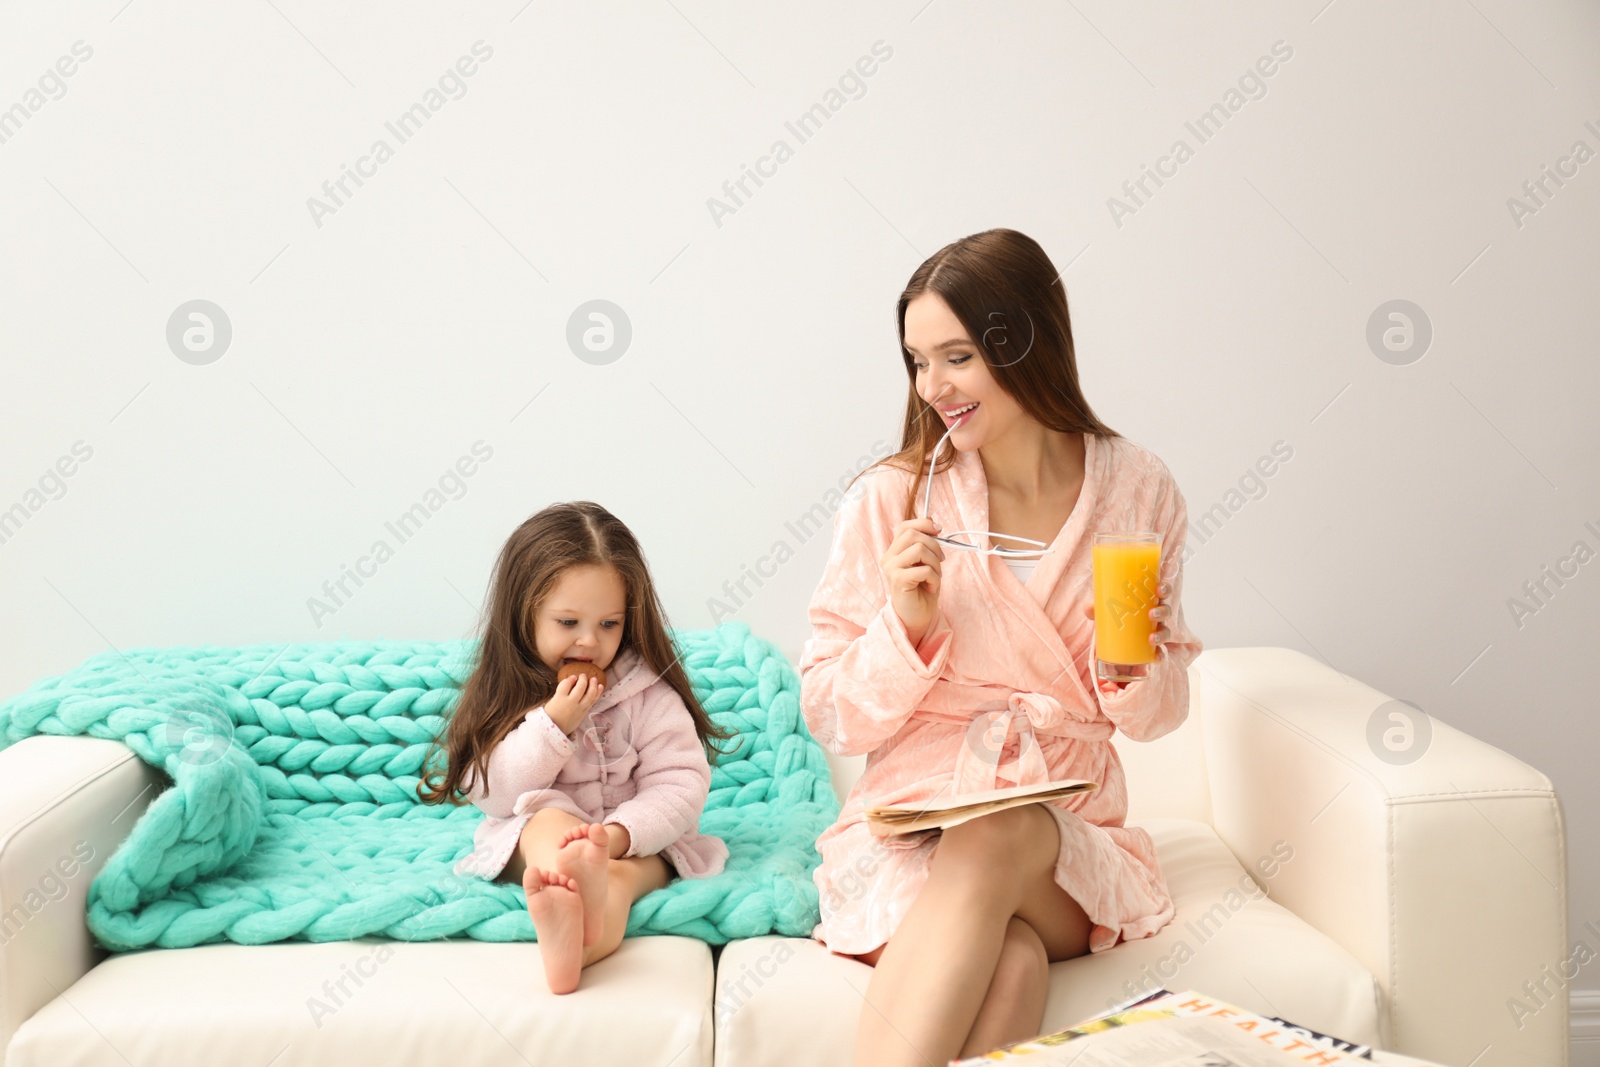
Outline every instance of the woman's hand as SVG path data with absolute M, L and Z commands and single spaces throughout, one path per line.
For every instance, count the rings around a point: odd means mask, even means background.
M 1159 646 L 1171 639 L 1171 631 L 1165 624 L 1164 620 L 1170 616 L 1170 610 L 1164 602 L 1170 590 L 1169 584 L 1160 581 L 1157 587 L 1157 606 L 1151 609 L 1149 613 L 1150 618 L 1158 624 L 1149 639 L 1151 644 L 1159 652 Z
M 931 517 L 904 520 L 896 526 L 894 540 L 878 562 L 890 591 L 890 603 L 904 625 L 913 648 L 919 644 L 933 620 L 937 608 L 943 550 L 933 535 L 940 527 Z
M 564 733 L 571 734 L 601 694 L 604 684 L 587 674 L 574 674 L 558 683 L 555 694 L 544 705 L 546 713 Z
M 1148 639 L 1159 658 L 1160 646 L 1171 639 L 1171 631 L 1164 621 L 1170 614 L 1170 610 L 1164 602 L 1170 591 L 1170 586 L 1165 582 L 1159 582 L 1157 586 L 1157 604 L 1149 610 L 1149 616 L 1157 625 Z M 1103 692 L 1118 693 L 1133 682 L 1118 682 L 1102 679 L 1097 683 Z M 1092 603 L 1090 609 L 1091 621 L 1094 615 Z M 1155 669 L 1153 663 L 1147 670 Z
M 1163 621 L 1170 616 L 1170 610 L 1164 602 L 1171 589 L 1167 582 L 1159 582 L 1157 586 L 1157 604 L 1149 610 L 1149 616 L 1157 625 L 1147 640 L 1159 651 L 1159 646 L 1171 639 L 1171 631 Z M 1091 622 L 1094 617 L 1094 610 L 1091 602 L 1089 611 Z

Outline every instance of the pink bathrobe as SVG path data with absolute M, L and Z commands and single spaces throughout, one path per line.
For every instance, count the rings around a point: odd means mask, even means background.
M 540 808 L 556 807 L 586 821 L 618 824 L 628 830 L 632 842 L 624 857 L 662 854 L 682 878 L 702 878 L 721 873 L 729 853 L 723 839 L 697 831 L 711 781 L 711 767 L 682 697 L 646 664 L 636 649 L 620 650 L 607 671 L 608 685 L 569 739 L 540 706 L 531 709 L 489 756 L 487 795 L 467 771 L 467 795 L 486 815 L 475 830 L 474 848 L 455 865 L 455 873 L 494 879 L 507 864 L 527 820 Z
M 1203 646 L 1185 624 L 1181 602 L 1186 506 L 1171 473 L 1155 455 L 1126 439 L 1086 435 L 1085 480 L 1074 509 L 1025 586 L 1000 558 L 945 548 L 938 612 L 916 649 L 890 602 L 878 561 L 890 544 L 913 475 L 882 465 L 858 478 L 836 512 L 831 557 L 808 608 L 813 631 L 801 659 L 803 715 L 814 737 L 837 755 L 867 754 L 867 764 L 836 820 L 816 842 L 822 860 L 812 878 L 820 893 L 821 920 L 811 935 L 837 954 L 863 955 L 889 939 L 922 887 L 941 831 L 934 829 L 887 839 L 875 838 L 864 821 L 864 805 L 918 802 L 986 789 L 1068 778 L 1094 780 L 1099 789 L 1045 804 L 1061 831 L 1054 880 L 1088 913 L 1093 953 L 1159 931 L 1175 913 L 1148 831 L 1124 826 L 1127 804 L 1123 772 L 1111 737 L 1116 728 L 1135 741 L 1153 740 L 1180 726 L 1189 711 L 1187 668 Z M 1095 681 L 1091 534 L 1133 528 L 1162 534 L 1161 579 L 1168 583 L 1170 641 L 1162 645 L 1149 677 L 1123 684 Z M 977 452 L 958 452 L 952 465 L 934 477 L 930 512 L 945 531 L 990 529 L 987 481 Z

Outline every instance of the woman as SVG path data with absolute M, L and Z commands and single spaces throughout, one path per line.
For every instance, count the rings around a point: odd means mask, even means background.
M 1188 709 L 1187 667 L 1203 646 L 1184 623 L 1180 604 L 1185 502 L 1164 463 L 1099 422 L 1080 392 L 1064 288 L 1043 249 L 1021 233 L 1001 228 L 963 238 L 920 265 L 898 302 L 899 330 L 909 385 L 901 451 L 862 472 L 836 513 L 831 558 L 808 608 L 813 631 L 800 660 L 803 714 L 814 736 L 837 755 L 867 754 L 867 765 L 836 821 L 818 840 L 821 921 L 812 934 L 832 951 L 873 965 L 856 1041 L 857 1065 L 943 1063 L 1038 1034 L 1042 1024 L 1049 964 L 1156 933 L 1175 913 L 1148 832 L 1123 826 L 1127 805 L 1122 769 L 1109 736 L 1119 727 L 1132 740 L 1154 740 L 1182 724 Z M 1162 535 L 1162 558 L 1152 617 L 1157 658 L 1138 681 L 1096 680 L 1090 550 L 1095 530 L 1153 529 Z M 952 827 L 879 840 L 862 821 L 865 804 L 921 803 L 980 790 L 1070 778 L 1094 780 L 1098 789 L 1053 802 L 1008 809 Z M 1033 562 L 954 547 L 934 535 L 958 530 L 995 531 L 1051 548 Z M 1016 539 L 963 537 L 978 547 L 1026 548 Z M 951 431 L 929 480 L 934 447 Z

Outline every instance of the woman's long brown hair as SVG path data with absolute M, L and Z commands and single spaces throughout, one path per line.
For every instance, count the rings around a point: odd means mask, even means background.
M 901 353 L 909 382 L 900 450 L 873 465 L 890 464 L 915 473 L 903 516 L 913 518 L 932 450 L 948 429 L 936 410 L 917 394 L 915 358 L 905 347 L 905 316 L 908 303 L 927 292 L 939 295 L 957 317 L 998 383 L 1026 413 L 1050 430 L 1113 437 L 1122 436 L 1095 417 L 1080 388 L 1065 287 L 1049 258 L 1037 242 L 1016 230 L 997 228 L 964 237 L 943 247 L 917 267 L 899 298 L 896 311 Z M 947 446 L 935 471 L 945 471 L 954 460 L 956 450 Z
M 474 782 L 488 783 L 488 755 L 523 719 L 528 711 L 546 702 L 556 692 L 556 674 L 537 654 L 534 636 L 538 612 L 567 568 L 576 565 L 610 566 L 622 577 L 626 592 L 626 618 L 617 655 L 630 648 L 681 696 L 712 763 L 719 752 L 707 739 L 735 736 L 714 724 L 695 696 L 675 648 L 640 546 L 628 528 L 600 505 L 587 501 L 551 504 L 524 521 L 504 544 L 497 562 L 473 672 L 463 686 L 445 735 L 446 766 L 443 772 L 431 768 L 435 747 L 430 746 L 416 794 L 423 803 L 468 803 L 460 794 L 469 768 Z

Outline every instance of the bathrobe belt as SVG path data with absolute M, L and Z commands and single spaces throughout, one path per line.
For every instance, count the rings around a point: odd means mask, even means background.
M 1018 739 L 1017 773 L 1019 785 L 1048 782 L 1050 773 L 1036 734 L 1071 737 L 1093 741 L 1107 740 L 1115 731 L 1114 723 L 1104 719 L 1086 720 L 1069 713 L 1056 698 L 1046 693 L 1021 691 L 1011 693 L 1002 707 L 995 701 L 982 702 L 962 718 L 927 709 L 918 709 L 916 717 L 967 725 L 965 740 L 958 752 L 952 791 L 958 795 L 997 788 L 1001 751 L 1014 734 Z

